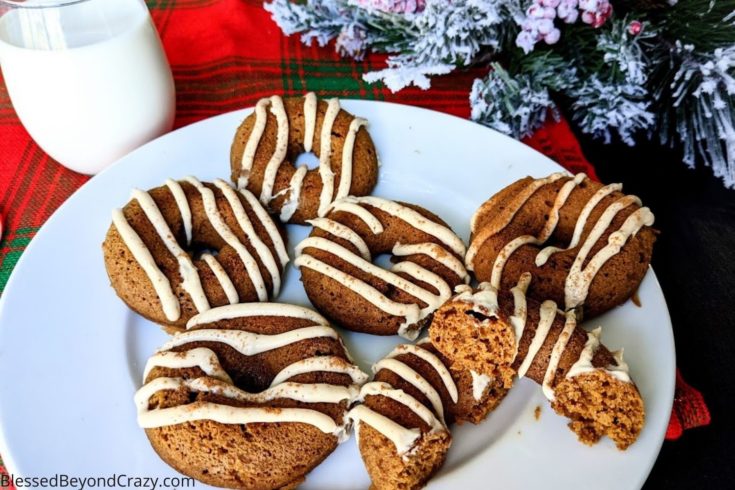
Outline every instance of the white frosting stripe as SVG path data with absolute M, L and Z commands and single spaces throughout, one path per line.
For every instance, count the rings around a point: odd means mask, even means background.
M 177 260 L 182 281 L 182 287 L 190 296 L 197 311 L 207 311 L 210 306 L 202 286 L 200 278 L 191 258 L 178 244 L 169 226 L 153 198 L 146 192 L 135 188 L 132 193 L 132 198 L 137 200 L 142 210 L 171 255 Z
M 315 248 L 327 252 L 364 271 L 366 274 L 373 275 L 390 284 L 406 292 L 430 306 L 434 308 L 438 307 L 441 303 L 439 297 L 415 284 L 394 273 L 377 266 L 355 254 L 346 248 L 334 242 L 322 237 L 308 237 L 297 245 L 295 251 L 297 255 L 301 254 L 305 248 Z
M 531 274 L 525 271 L 520 277 L 516 286 L 511 289 L 514 300 L 514 313 L 509 320 L 514 329 L 515 339 L 515 349 L 514 360 L 517 355 L 521 339 L 524 332 L 527 319 L 527 309 L 526 292 L 531 280 Z
M 252 170 L 253 161 L 265 128 L 267 121 L 267 115 L 266 108 L 270 103 L 269 99 L 265 98 L 258 101 L 255 107 L 255 122 L 245 146 L 241 161 L 240 175 L 238 179 L 238 188 L 243 189 L 247 187 L 251 170 Z
M 514 252 L 523 245 L 534 244 L 540 244 L 536 237 L 529 235 L 522 235 L 512 240 L 504 246 L 498 254 L 493 264 L 490 284 L 497 289 L 501 287 L 502 274 L 507 261 Z
M 390 384 L 383 382 L 377 382 L 373 381 L 362 386 L 359 399 L 362 401 L 368 396 L 383 396 L 391 399 L 407 407 L 423 420 L 433 431 L 446 430 L 445 425 L 436 416 L 433 412 L 415 398 L 402 390 L 393 388 Z
M 606 208 L 583 243 L 571 267 L 565 282 L 565 309 L 571 309 L 576 307 L 582 303 L 586 297 L 587 293 L 587 289 L 593 277 L 589 277 L 589 284 L 587 278 L 582 266 L 593 247 L 611 224 L 616 215 L 622 210 L 631 205 L 635 204 L 640 205 L 641 201 L 636 196 L 628 195 L 619 199 Z
M 124 215 L 121 209 L 115 209 L 112 215 L 113 219 L 113 223 L 125 244 L 128 248 L 135 259 L 144 271 L 150 280 L 155 291 L 159 298 L 165 317 L 170 321 L 176 321 L 180 316 L 180 305 L 178 299 L 172 290 L 171 285 L 168 279 L 158 267 L 153 258 L 148 248 L 140 237 L 130 225 Z
M 165 183 L 174 198 L 175 201 L 180 212 L 184 228 L 187 246 L 191 243 L 192 235 L 192 219 L 191 210 L 185 193 L 179 182 L 169 178 Z
M 281 279 L 278 262 L 276 258 L 268 247 L 260 238 L 254 228 L 235 190 L 226 182 L 217 178 L 214 182 L 215 186 L 222 192 L 228 202 L 240 228 L 257 253 L 260 260 L 270 275 L 273 285 L 273 297 L 279 294 L 281 283 Z
M 357 204 L 348 198 L 343 198 L 332 203 L 330 207 L 330 211 L 341 211 L 356 215 L 358 217 L 365 223 L 373 234 L 379 234 L 383 232 L 384 228 L 381 222 L 369 211 L 358 204 Z
M 565 324 L 553 347 L 550 357 L 547 369 L 544 376 L 542 384 L 542 390 L 545 396 L 551 401 L 555 399 L 553 385 L 555 378 L 557 369 L 563 353 L 576 326 L 576 318 L 574 312 L 570 311 L 565 313 L 566 319 Z
M 335 120 L 340 111 L 339 99 L 334 98 L 329 100 L 327 109 L 324 115 L 320 136 L 319 171 L 322 182 L 322 187 L 317 214 L 321 217 L 325 215 L 329 207 L 333 200 L 334 190 L 334 172 L 331 166 L 331 138 L 332 128 Z
M 357 423 L 364 423 L 370 426 L 387 438 L 393 443 L 399 455 L 403 455 L 409 452 L 421 435 L 420 429 L 415 428 L 409 429 L 402 426 L 385 416 L 376 412 L 364 405 L 358 405 L 349 412 L 349 418 Z M 359 425 L 357 429 L 359 435 Z
M 159 352 L 150 357 L 145 366 L 143 377 L 144 381 L 155 367 L 160 367 L 178 369 L 198 367 L 208 376 L 231 384 L 232 380 L 222 367 L 216 354 L 210 349 L 201 347 L 182 352 L 175 352 L 171 351 Z
M 239 302 L 239 296 L 237 290 L 229 276 L 223 267 L 215 257 L 207 253 L 202 253 L 201 258 L 210 268 L 223 290 L 230 304 L 235 304 Z
M 538 253 L 535 260 L 536 266 L 541 267 L 547 262 L 551 255 L 557 252 L 572 249 L 578 245 L 582 233 L 592 211 L 602 199 L 614 192 L 622 190 L 622 184 L 610 184 L 599 189 L 588 201 L 582 209 L 577 219 L 571 241 L 566 249 L 550 246 L 543 249 Z
M 360 118 L 355 118 L 351 121 L 344 143 L 342 157 L 342 163 L 340 173 L 340 179 L 335 199 L 338 199 L 349 195 L 352 181 L 353 165 L 353 158 L 354 146 L 357 133 L 361 127 L 367 125 L 367 120 Z
M 442 402 L 438 393 L 429 382 L 413 369 L 404 363 L 392 358 L 384 358 L 373 365 L 373 372 L 376 373 L 383 369 L 387 369 L 391 371 L 419 390 L 428 399 L 439 419 L 444 422 L 444 411 Z
M 343 200 L 357 204 L 365 204 L 375 208 L 400 219 L 416 229 L 436 238 L 443 243 L 460 256 L 464 256 L 466 248 L 461 239 L 449 228 L 443 225 L 430 220 L 413 209 L 396 202 L 373 196 L 355 197 L 350 196 Z
M 284 222 L 289 221 L 299 207 L 299 202 L 304 178 L 308 172 L 308 168 L 306 165 L 302 165 L 295 171 L 290 180 L 287 197 L 281 208 L 279 218 Z
M 327 276 L 343 285 L 383 311 L 391 315 L 405 317 L 405 322 L 399 327 L 398 335 L 413 341 L 419 332 L 415 330 L 409 330 L 409 326 L 415 325 L 420 318 L 420 310 L 417 304 L 405 304 L 392 301 L 370 285 L 309 255 L 299 255 L 293 263 L 298 267 L 305 267 Z
M 601 368 L 597 368 L 592 365 L 592 359 L 600 346 L 601 326 L 587 333 L 587 341 L 578 359 L 567 372 L 565 378 L 572 378 L 584 374 L 600 370 L 604 371 L 621 381 L 628 383 L 632 382 L 630 377 L 628 365 L 623 360 L 622 351 L 618 351 L 612 354 L 618 366 L 609 366 L 605 369 Z
M 498 301 L 497 289 L 493 287 L 487 282 L 483 282 L 478 287 L 478 291 L 473 293 L 472 287 L 461 285 L 454 289 L 459 293 L 455 298 L 455 300 L 472 304 L 472 310 L 484 315 L 497 317 L 499 304 Z
M 282 266 L 285 266 L 290 260 L 287 250 L 279 229 L 266 210 L 260 204 L 254 195 L 246 189 L 241 189 L 240 193 L 246 200 L 254 212 L 265 229 L 270 239 L 273 244 Z
M 226 344 L 246 356 L 251 356 L 305 340 L 316 338 L 328 338 L 339 339 L 338 333 L 332 328 L 327 326 L 320 325 L 316 326 L 306 327 L 291 330 L 280 334 L 272 335 L 258 334 L 242 330 L 200 329 L 187 331 L 176 335 L 162 346 L 161 351 L 193 342 L 217 342 Z
M 451 297 L 452 293 L 450 286 L 442 277 L 415 263 L 410 261 L 402 261 L 392 266 L 390 270 L 395 273 L 403 273 L 408 275 L 418 281 L 430 284 L 437 290 L 437 294 L 431 293 L 434 297 L 434 301 L 423 309 L 428 310 L 426 314 L 433 311 Z
M 316 356 L 314 357 L 306 358 L 289 365 L 280 371 L 271 382 L 271 386 L 277 385 L 297 375 L 313 372 L 331 372 L 349 375 L 354 383 L 362 385 L 369 377 L 356 366 L 337 356 Z
M 336 221 L 326 218 L 317 218 L 306 222 L 317 228 L 321 229 L 338 238 L 348 241 L 358 250 L 363 259 L 367 260 L 371 260 L 371 255 L 368 246 L 361 236 L 350 228 Z
M 261 188 L 260 201 L 263 205 L 268 205 L 273 198 L 272 192 L 278 169 L 285 159 L 287 154 L 288 146 L 288 136 L 289 132 L 288 117 L 283 104 L 281 97 L 275 95 L 270 97 L 270 108 L 271 112 L 276 118 L 277 123 L 276 146 L 272 155 L 265 168 L 263 180 Z
M 463 263 L 456 257 L 441 246 L 435 243 L 427 242 L 428 243 L 410 244 L 403 244 L 397 243 L 393 248 L 392 253 L 396 256 L 406 256 L 419 254 L 428 256 L 448 269 L 458 276 L 462 281 L 469 282 L 469 275 L 466 270 Z
M 473 399 L 480 402 L 488 387 L 493 380 L 494 379 L 485 374 L 480 374 L 473 370 L 471 370 Z
M 235 250 L 243 263 L 257 293 L 259 301 L 265 301 L 269 298 L 265 283 L 257 263 L 251 255 L 225 222 L 217 206 L 215 196 L 213 191 L 205 186 L 194 177 L 188 176 L 185 180 L 195 186 L 200 193 L 202 197 L 203 204 L 206 215 L 215 230 L 225 242 Z
M 526 357 L 518 370 L 518 376 L 522 378 L 526 374 L 538 352 L 544 344 L 557 313 L 557 304 L 548 300 L 543 302 L 540 308 L 540 318 Z
M 195 316 L 190 319 L 187 325 L 188 330 L 199 325 L 218 322 L 218 321 L 260 316 L 270 316 L 287 317 L 305 320 L 309 321 L 315 324 L 327 326 L 329 321 L 311 309 L 295 305 L 280 303 L 264 303 L 248 303 L 228 305 L 215 308 Z
M 304 119 L 304 142 L 303 140 L 304 151 L 311 152 L 315 129 L 317 116 L 317 104 L 318 104 L 316 96 L 313 92 L 309 92 L 304 97 L 304 105 L 303 109 Z
M 398 346 L 385 357 L 389 358 L 393 358 L 399 355 L 408 353 L 418 357 L 432 366 L 440 377 L 452 401 L 457 404 L 458 398 L 458 391 L 455 383 L 448 370 L 440 358 L 428 350 L 409 344 L 403 344 Z

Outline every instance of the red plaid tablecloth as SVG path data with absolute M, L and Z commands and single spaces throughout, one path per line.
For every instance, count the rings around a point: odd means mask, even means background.
M 339 58 L 332 48 L 306 47 L 295 37 L 285 37 L 263 9 L 261 0 L 147 0 L 152 16 L 161 36 L 175 78 L 177 94 L 177 128 L 217 114 L 254 105 L 259 98 L 273 94 L 300 95 L 307 91 L 315 91 L 319 96 L 393 101 L 433 109 L 465 118 L 469 117 L 468 96 L 473 79 L 483 75 L 483 69 L 472 69 L 435 79 L 429 92 L 410 87 L 394 95 L 380 84 L 370 85 L 361 80 L 361 74 L 383 66 L 384 56 L 370 56 L 360 62 Z M 67 170 L 51 159 L 33 142 L 16 117 L 4 85 L 0 79 L 0 213 L 5 229 L 0 245 L 0 294 L 4 288 L 10 274 L 26 246 L 46 220 L 88 177 Z M 582 154 L 579 145 L 564 120 L 548 124 L 525 142 L 553 159 L 572 172 L 582 171 L 595 178 L 594 169 Z M 677 383 L 677 400 L 668 436 L 677 437 L 683 429 L 709 423 L 709 416 L 700 394 L 683 383 Z

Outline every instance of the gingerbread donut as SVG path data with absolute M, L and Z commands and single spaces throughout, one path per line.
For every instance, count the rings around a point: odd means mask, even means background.
M 499 403 L 507 392 L 488 379 L 472 375 L 465 369 L 457 369 L 426 339 L 415 345 L 400 345 L 373 366 L 374 380 L 362 386 L 358 405 L 348 413 L 353 421 L 362 458 L 376 490 L 421 488 L 443 464 L 451 442 L 450 425 L 455 422 L 470 421 L 477 424 Z
M 210 485 L 233 488 L 264 489 L 294 488 L 342 442 L 348 438 L 350 426 L 346 414 L 368 376 L 351 362 L 338 334 L 325 319 L 312 310 L 288 304 L 252 303 L 215 308 L 190 319 L 187 330 L 172 337 L 146 364 L 143 385 L 135 395 L 139 425 L 144 429 L 154 449 L 164 461 L 180 472 Z
M 509 289 L 514 286 L 523 272 L 529 272 L 535 277 L 527 294 L 539 300 L 552 300 L 570 310 L 577 310 L 586 317 L 596 316 L 627 300 L 635 292 L 648 269 L 656 234 L 652 227 L 655 215 L 635 196 L 622 194 L 622 184 L 603 185 L 592 181 L 582 173 L 573 177 L 557 173 L 542 179 L 524 178 L 503 189 L 480 207 L 473 217 L 471 242 L 465 261 L 468 270 L 472 270 L 479 281 L 488 281 L 494 288 Z
M 278 214 L 282 222 L 303 224 L 308 220 L 324 215 L 333 200 L 350 195 L 360 196 L 369 194 L 377 182 L 378 162 L 373 142 L 366 129 L 367 120 L 353 116 L 340 108 L 338 99 L 318 100 L 312 92 L 301 98 L 282 98 L 278 96 L 261 99 L 256 105 L 254 112 L 244 120 L 236 132 L 231 149 L 231 177 L 239 189 L 247 188 L 260 198 L 261 203 Z M 305 152 L 313 152 L 319 159 L 319 169 L 308 169 L 306 165 L 294 166 L 297 157 Z
M 314 228 L 309 237 L 297 245 L 295 263 L 301 270 L 305 290 L 313 305 L 330 320 L 346 329 L 380 335 L 398 334 L 411 340 L 417 337 L 423 323 L 433 311 L 451 296 L 453 287 L 470 280 L 461 260 L 465 250 L 464 242 L 440 219 L 421 207 L 374 197 L 349 197 L 334 202 L 325 217 L 308 221 Z M 389 271 L 375 264 L 371 260 L 381 254 L 391 254 L 394 264 Z
M 172 331 L 182 330 L 190 318 L 213 307 L 243 302 L 266 301 L 278 294 L 284 266 L 289 260 L 283 231 L 271 218 L 255 197 L 248 190 L 236 191 L 226 182 L 218 179 L 213 183 L 201 183 L 192 176 L 178 182 L 170 179 L 162 186 L 146 191 L 134 189 L 131 200 L 123 208 L 113 211 L 113 220 L 103 244 L 104 260 L 111 283 L 117 294 L 132 310 Z
M 620 450 L 625 449 L 637 440 L 644 424 L 645 412 L 643 400 L 631 377 L 621 351 L 612 353 L 600 343 L 600 328 L 588 333 L 577 324 L 573 311 L 561 312 L 553 301 L 547 300 L 542 303 L 525 295 L 531 279 L 530 274 L 524 273 L 512 291 L 498 291 L 488 283 L 481 283 L 477 290 L 464 285 L 457 288 L 459 294 L 435 312 L 429 331 L 431 342 L 457 369 L 471 370 L 474 378 L 487 377 L 506 390 L 512 387 L 516 377 L 527 377 L 537 382 L 557 413 L 570 419 L 569 426 L 584 444 L 595 444 L 603 435 L 611 438 Z

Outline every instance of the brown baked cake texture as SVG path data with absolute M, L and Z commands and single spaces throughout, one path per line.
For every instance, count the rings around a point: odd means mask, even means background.
M 411 340 L 415 339 L 433 311 L 451 296 L 454 287 L 470 280 L 463 263 L 465 246 L 462 240 L 436 215 L 418 206 L 372 196 L 360 197 L 350 196 L 334 202 L 325 216 L 308 222 L 314 227 L 309 236 L 296 246 L 296 258 L 294 264 L 300 268 L 303 285 L 312 304 L 323 314 L 337 325 L 350 330 L 380 335 L 399 335 Z M 381 254 L 390 254 L 392 264 L 389 270 L 372 262 Z
M 373 366 L 374 379 L 361 388 L 359 403 L 347 415 L 353 420 L 359 449 L 375 490 L 421 489 L 443 465 L 452 440 L 449 428 L 452 423 L 479 422 L 499 403 L 507 391 L 488 378 L 478 378 L 465 369 L 457 369 L 426 339 L 418 344 L 401 344 Z
M 526 177 L 501 190 L 482 205 L 472 218 L 470 244 L 465 260 L 468 270 L 473 271 L 478 281 L 488 282 L 497 289 L 506 290 L 513 287 L 523 273 L 530 272 L 534 278 L 527 294 L 540 301 L 553 300 L 566 311 L 577 310 L 579 317 L 592 318 L 626 301 L 637 289 L 649 267 L 656 231 L 651 227 L 654 222 L 653 213 L 635 196 L 622 194 L 622 184 L 604 185 L 589 179 L 583 173 L 573 176 L 557 173 L 541 179 Z
M 113 221 L 102 245 L 106 269 L 112 286 L 117 294 L 130 308 L 146 318 L 161 325 L 170 333 L 183 330 L 187 322 L 195 315 L 223 305 L 268 300 L 278 295 L 285 266 L 289 260 L 286 245 L 287 238 L 282 226 L 274 222 L 256 198 L 247 190 L 237 191 L 225 181 L 217 179 L 212 183 L 202 183 L 192 176 L 179 181 L 168 179 L 164 185 L 147 191 L 135 189 L 130 200 L 123 208 L 113 211 Z
M 457 295 L 435 312 L 429 331 L 431 342 L 452 365 L 492 379 L 506 390 L 511 388 L 516 377 L 526 376 L 540 384 L 545 395 L 556 412 L 570 419 L 569 426 L 583 443 L 594 444 L 603 436 L 610 437 L 621 451 L 634 443 L 643 428 L 645 417 L 644 402 L 630 375 L 621 351 L 612 353 L 600 341 L 600 328 L 588 333 L 578 325 L 574 313 L 561 311 L 553 301 L 540 302 L 525 295 L 532 277 L 526 272 L 511 291 L 498 291 L 487 283 L 481 283 L 477 290 L 468 286 L 460 287 Z
M 163 460 L 178 471 L 207 484 L 228 488 L 261 489 L 295 488 L 311 470 L 323 461 L 349 434 L 348 408 L 358 397 L 360 387 L 368 376 L 352 363 L 340 337 L 325 319 L 312 310 L 292 305 L 272 303 L 250 303 L 216 307 L 192 318 L 186 331 L 176 334 L 147 362 L 144 374 L 144 384 L 135 395 L 139 425 L 144 428 L 152 446 Z
M 241 189 L 246 188 L 254 194 L 285 223 L 305 224 L 307 220 L 322 216 L 333 200 L 350 195 L 361 196 L 369 194 L 377 182 L 378 159 L 373 142 L 367 130 L 367 121 L 340 109 L 339 99 L 320 100 L 311 92 L 302 97 L 282 98 L 276 95 L 262 99 L 257 103 L 254 112 L 244 120 L 237 130 L 232 143 L 230 157 L 232 181 Z M 310 151 L 319 159 L 319 168 L 308 169 L 305 165 L 295 166 L 297 156 Z

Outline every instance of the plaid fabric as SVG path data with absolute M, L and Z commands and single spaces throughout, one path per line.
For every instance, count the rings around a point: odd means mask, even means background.
M 274 94 L 298 95 L 314 90 L 319 96 L 391 101 L 425 107 L 465 118 L 469 117 L 468 95 L 473 79 L 483 75 L 483 69 L 471 69 L 436 79 L 428 92 L 411 87 L 395 95 L 379 84 L 369 85 L 362 80 L 361 74 L 383 66 L 384 56 L 370 56 L 359 62 L 342 59 L 330 48 L 306 47 L 295 37 L 285 37 L 263 9 L 261 0 L 148 0 L 151 14 L 158 29 L 173 71 L 177 93 L 177 114 L 175 126 L 179 127 L 225 112 L 253 105 L 262 97 Z M 24 249 L 48 217 L 89 178 L 66 169 L 51 159 L 33 142 L 16 117 L 4 85 L 0 79 L 0 123 L 2 134 L 0 146 L 0 211 L 5 229 L 0 246 L 0 294 Z M 582 171 L 595 178 L 594 168 L 583 158 L 579 145 L 564 120 L 549 123 L 525 142 L 574 172 Z

